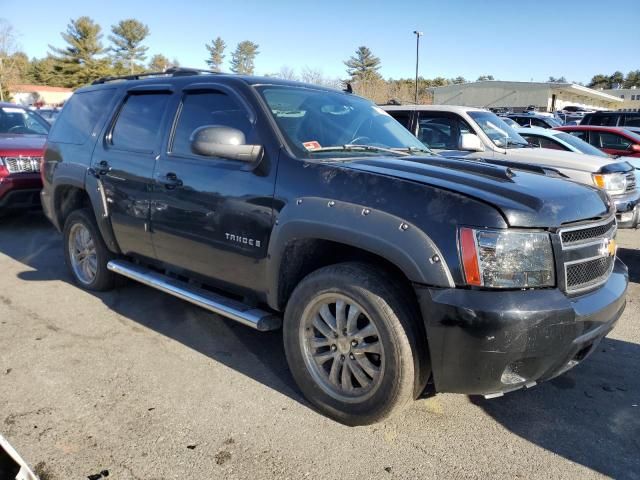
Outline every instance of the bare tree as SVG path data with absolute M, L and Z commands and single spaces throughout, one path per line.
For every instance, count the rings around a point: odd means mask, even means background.
M 291 80 L 295 81 L 299 79 L 298 78 L 295 72 L 295 70 L 287 66 L 282 66 L 279 71 L 275 76 L 282 79 L 287 80 Z
M 4 101 L 8 93 L 8 86 L 19 81 L 19 70 L 17 67 L 17 58 L 15 55 L 17 52 L 17 46 L 16 35 L 12 25 L 5 19 L 0 18 L 0 101 Z

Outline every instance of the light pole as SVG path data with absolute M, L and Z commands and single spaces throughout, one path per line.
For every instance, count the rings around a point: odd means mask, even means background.
M 415 104 L 418 104 L 418 81 L 419 59 L 419 39 L 422 35 L 423 37 L 423 32 L 417 31 L 412 32 L 416 35 L 416 57 L 415 80 Z

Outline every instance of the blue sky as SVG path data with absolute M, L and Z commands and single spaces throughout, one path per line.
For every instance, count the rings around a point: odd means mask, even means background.
M 619 0 L 608 9 L 606 3 L 593 0 L 538 0 L 531 2 L 487 0 L 364 1 L 360 0 L 323 1 L 285 0 L 136 1 L 113 0 L 106 2 L 30 0 L 26 9 L 24 1 L 0 0 L 0 15 L 8 20 L 19 34 L 18 43 L 29 56 L 45 56 L 49 44 L 63 46 L 60 35 L 71 18 L 88 15 L 102 25 L 105 43 L 110 26 L 121 19 L 133 17 L 147 24 L 152 32 L 146 41 L 150 55 L 160 53 L 179 60 L 183 66 L 205 68 L 205 43 L 220 35 L 228 45 L 227 60 L 237 42 L 247 39 L 260 44 L 260 53 L 256 60 L 256 74 L 274 73 L 285 65 L 298 71 L 305 66 L 321 69 L 325 76 L 345 78 L 344 63 L 360 44 L 368 46 L 382 61 L 381 73 L 386 77 L 413 77 L 415 57 L 415 28 L 425 32 L 421 42 L 421 76 L 461 76 L 473 80 L 482 74 L 493 74 L 497 79 L 545 81 L 550 75 L 586 82 L 597 73 L 640 69 L 640 5 L 637 0 Z

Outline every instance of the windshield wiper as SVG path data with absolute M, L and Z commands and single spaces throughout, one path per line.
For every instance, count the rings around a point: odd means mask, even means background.
M 309 153 L 327 152 L 336 151 L 374 151 L 390 153 L 397 155 L 404 156 L 410 155 L 410 153 L 397 150 L 389 148 L 369 145 L 349 144 L 344 144 L 346 145 L 338 146 L 322 147 L 320 148 L 309 150 Z
M 392 150 L 397 151 L 406 152 L 410 154 L 421 153 L 425 153 L 434 154 L 434 152 L 428 148 L 410 147 L 398 147 L 400 148 L 395 148 Z

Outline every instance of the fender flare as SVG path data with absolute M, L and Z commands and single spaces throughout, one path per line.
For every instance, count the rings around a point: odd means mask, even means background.
M 287 247 L 292 241 L 304 239 L 316 239 L 337 242 L 363 250 L 381 257 L 397 266 L 410 281 L 436 287 L 455 287 L 451 273 L 440 250 L 426 233 L 409 221 L 392 214 L 380 210 L 351 203 L 315 197 L 303 197 L 285 207 L 278 216 L 269 243 L 267 273 L 267 284 L 272 286 L 268 293 L 268 303 L 272 308 L 279 309 L 280 273 L 282 263 L 286 261 L 285 254 Z

